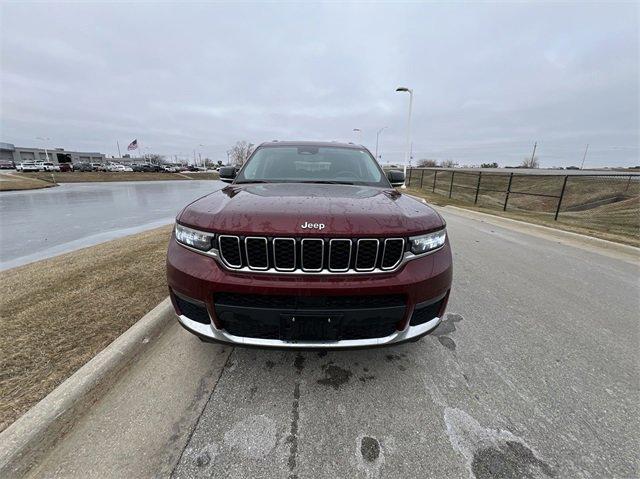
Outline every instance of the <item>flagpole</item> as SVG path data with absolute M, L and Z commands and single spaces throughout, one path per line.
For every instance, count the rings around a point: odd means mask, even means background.
M 122 158 L 122 157 L 119 145 L 119 141 L 117 141 L 117 146 L 119 157 Z

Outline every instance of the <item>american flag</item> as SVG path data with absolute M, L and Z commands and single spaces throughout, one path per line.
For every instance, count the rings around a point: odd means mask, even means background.
M 138 146 L 137 139 L 135 139 L 128 145 L 127 149 L 130 150 L 134 150 L 138 148 Z

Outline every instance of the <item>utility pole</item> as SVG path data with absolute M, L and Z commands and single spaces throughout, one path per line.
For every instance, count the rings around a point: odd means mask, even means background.
M 585 149 L 581 165 L 580 169 L 582 170 L 584 166 L 585 160 L 587 155 L 588 147 L 589 149 L 589 144 L 587 144 Z

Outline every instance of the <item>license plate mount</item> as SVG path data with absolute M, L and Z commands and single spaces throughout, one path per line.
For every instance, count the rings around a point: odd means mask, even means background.
M 339 336 L 340 326 L 342 319 L 342 315 L 329 313 L 323 314 L 285 314 L 281 315 L 280 328 L 280 335 L 282 340 L 290 342 L 305 341 L 337 341 Z

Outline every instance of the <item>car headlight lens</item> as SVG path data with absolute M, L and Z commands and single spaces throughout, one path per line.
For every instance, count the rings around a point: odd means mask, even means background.
M 438 231 L 424 235 L 417 236 L 409 238 L 411 251 L 415 254 L 420 254 L 428 252 L 443 246 L 446 240 L 446 228 Z
M 212 248 L 215 235 L 214 234 L 200 231 L 189 228 L 176 223 L 175 228 L 175 236 L 177 241 L 183 244 L 206 252 Z

